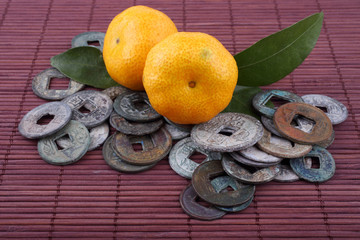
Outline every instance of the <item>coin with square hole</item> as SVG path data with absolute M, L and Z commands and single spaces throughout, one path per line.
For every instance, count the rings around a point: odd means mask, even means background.
M 165 123 L 164 127 L 170 134 L 173 140 L 180 140 L 189 136 L 190 134 L 190 132 L 183 131 L 172 125 L 167 123 Z
M 303 101 L 306 103 L 324 110 L 326 115 L 328 116 L 332 124 L 335 125 L 343 122 L 347 119 L 348 115 L 348 111 L 345 105 L 338 101 L 330 97 L 324 95 L 316 94 L 311 94 L 302 96 Z
M 267 90 L 269 91 L 260 92 L 253 97 L 252 103 L 255 109 L 259 112 L 266 117 L 271 119 L 275 113 L 275 109 L 267 106 L 266 105 L 272 98 L 279 99 L 290 102 L 303 102 L 303 99 L 295 94 L 290 92 L 279 90 Z
M 153 121 L 157 119 L 161 118 L 161 115 L 156 112 L 152 107 L 149 102 L 148 98 L 145 92 L 124 92 L 117 97 L 114 102 L 114 110 L 121 116 L 130 121 L 143 122 Z
M 72 80 L 68 78 L 63 74 L 54 68 L 48 68 L 35 76 L 32 82 L 32 90 L 38 97 L 49 100 L 60 100 L 73 94 L 81 90 L 85 85 Z M 60 79 L 67 84 L 67 89 L 50 89 L 51 83 L 55 79 Z
M 82 122 L 86 127 L 91 128 L 95 127 L 99 125 L 108 119 L 112 111 L 113 102 L 107 95 L 101 92 L 93 90 L 84 90 L 86 91 L 81 91 L 74 94 L 62 100 L 62 101 L 70 106 L 73 110 L 73 115 L 72 119 Z
M 280 162 L 272 163 L 267 163 L 259 162 L 246 158 L 239 154 L 239 152 L 233 152 L 229 153 L 232 158 L 241 163 L 245 165 L 257 168 L 261 168 L 273 166 L 279 163 Z
M 199 164 L 190 158 L 193 154 L 197 152 L 202 154 L 207 157 L 202 161 L 218 160 L 222 160 L 222 154 L 218 152 L 214 152 L 206 150 L 198 146 L 192 141 L 190 137 L 188 137 L 176 143 L 172 148 L 169 155 L 169 163 L 171 167 L 176 173 L 185 178 L 191 179 L 194 171 Z
M 209 121 L 195 126 L 191 132 L 191 137 L 194 142 L 205 149 L 213 151 L 226 152 L 231 152 L 244 149 L 254 145 L 263 135 L 263 128 L 261 122 L 249 115 L 237 113 L 231 113 L 221 113 Z
M 192 181 L 193 186 L 196 192 L 200 198 L 212 204 L 220 206 L 229 207 L 236 206 L 242 204 L 250 199 L 254 195 L 255 189 L 255 185 L 248 185 L 236 187 L 237 190 L 218 193 L 211 184 L 211 180 L 217 177 L 226 175 L 221 163 L 222 161 L 214 160 L 201 163 L 195 170 L 193 174 Z M 241 184 L 237 182 L 237 184 Z
M 122 160 L 116 153 L 113 149 L 113 139 L 115 135 L 115 134 L 111 136 L 105 141 L 105 142 L 103 146 L 102 153 L 105 161 L 109 166 L 115 170 L 122 172 L 128 173 L 132 173 L 141 172 L 150 169 L 156 165 L 156 162 L 155 164 L 140 166 L 129 164 Z
M 250 184 L 260 184 L 268 182 L 275 178 L 280 171 L 279 165 L 276 165 L 260 169 L 248 166 L 240 163 L 234 159 L 229 155 L 223 155 L 222 165 L 225 171 L 228 175 L 233 177 L 242 182 Z
M 215 191 L 219 193 L 223 191 L 228 191 L 237 190 L 238 186 L 247 186 L 239 182 L 229 176 L 221 176 L 216 178 L 211 181 L 211 185 L 214 187 Z M 226 212 L 238 212 L 243 210 L 247 208 L 251 203 L 254 197 L 253 195 L 249 200 L 240 205 L 231 207 L 227 207 L 215 206 L 217 208 Z
M 288 103 L 283 105 L 277 109 L 274 115 L 274 123 L 277 130 L 284 136 L 288 139 L 301 144 L 316 144 L 320 142 L 324 141 L 330 138 L 333 131 L 332 125 L 329 119 L 323 111 L 311 105 L 304 103 Z M 315 124 L 311 132 L 309 133 L 300 130 L 291 125 L 291 124 L 296 116 L 301 116 L 305 118 L 309 119 L 315 122 Z
M 127 91 L 131 91 L 131 90 L 125 87 L 118 85 L 120 86 L 114 86 L 103 90 L 102 92 L 110 97 L 110 99 L 114 100 L 117 97 L 121 94 Z
M 85 155 L 88 150 L 90 143 L 90 135 L 86 127 L 81 123 L 77 121 L 71 120 L 66 126 L 56 133 L 45 138 L 40 139 L 38 142 L 38 150 L 39 154 L 43 160 L 50 164 L 57 165 L 66 165 L 74 163 L 81 159 L 82 156 Z M 71 143 L 71 145 L 63 149 L 57 144 L 57 140 L 64 137 L 68 138 Z
M 246 158 L 252 160 L 262 163 L 275 164 L 279 163 L 282 159 L 282 158 L 274 156 L 265 152 L 261 150 L 255 146 L 252 146 L 243 150 L 239 151 L 240 154 Z
M 335 167 L 335 162 L 331 154 L 324 148 L 318 146 L 314 146 L 312 150 L 304 156 L 300 158 L 296 158 L 290 159 L 290 165 L 293 170 L 300 178 L 310 182 L 324 182 L 330 179 L 334 175 L 336 166 Z M 311 165 L 310 169 L 305 160 L 306 158 L 310 158 L 312 162 L 312 167 Z M 319 164 L 314 164 L 317 160 Z
M 159 130 L 153 133 L 147 135 L 139 136 L 127 135 L 119 132 L 115 135 L 113 143 L 113 147 L 118 156 L 126 162 L 130 164 L 137 165 L 148 165 L 153 164 L 163 159 L 169 152 L 172 146 L 172 141 L 170 135 L 165 128 L 160 128 Z M 140 150 L 136 149 L 136 145 L 141 148 Z
M 192 124 L 179 124 L 175 123 L 168 119 L 169 118 L 164 117 L 165 121 L 169 124 L 178 129 L 181 131 L 190 133 L 192 129 L 195 126 Z
M 104 42 L 105 33 L 99 32 L 85 32 L 77 35 L 73 38 L 71 42 L 72 48 L 84 46 L 88 46 L 95 47 L 102 51 Z
M 143 123 L 139 122 L 135 122 L 127 120 L 113 111 L 113 112 L 110 116 L 109 123 L 110 121 L 111 126 L 115 128 L 116 130 L 125 134 L 136 135 L 144 135 L 152 133 L 158 130 L 163 124 L 163 120 L 161 119 L 149 122 Z
M 211 206 L 205 206 L 201 205 L 198 201 L 198 196 L 193 187 L 191 183 L 184 189 L 180 195 L 180 204 L 185 213 L 194 218 L 202 220 L 213 220 L 218 219 L 222 217 L 227 213 L 214 207 L 210 205 Z
M 312 150 L 312 145 L 309 145 L 294 143 L 284 138 L 273 135 L 269 132 L 270 131 L 265 130 L 263 136 L 257 143 L 257 147 L 263 151 L 274 156 L 280 157 L 283 158 L 294 158 L 303 156 Z
M 58 131 L 66 125 L 71 119 L 72 115 L 72 111 L 70 107 L 64 103 L 60 102 L 50 102 L 41 105 L 33 109 L 26 114 L 25 115 L 20 122 L 18 127 L 20 134 L 27 138 L 34 139 L 42 138 L 50 135 Z

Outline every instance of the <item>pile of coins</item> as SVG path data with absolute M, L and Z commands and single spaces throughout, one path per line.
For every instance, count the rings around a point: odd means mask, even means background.
M 237 212 L 249 207 L 254 197 L 255 185 L 271 181 L 290 182 L 302 179 L 312 182 L 324 182 L 331 178 L 335 171 L 335 161 L 326 149 L 333 142 L 335 135 L 332 125 L 342 123 L 347 117 L 347 109 L 342 103 L 323 95 L 306 95 L 301 97 L 289 92 L 278 90 L 272 90 L 258 93 L 253 99 L 253 106 L 261 115 L 261 121 L 249 115 L 238 113 L 221 113 L 206 123 L 195 125 L 182 125 L 174 123 L 158 114 L 151 106 L 145 92 L 135 92 L 120 86 L 109 88 L 102 91 L 89 90 L 81 91 L 85 85 L 70 80 L 68 89 L 64 90 L 49 89 L 51 78 L 67 78 L 55 68 L 50 68 L 38 74 L 33 80 L 32 87 L 35 94 L 43 99 L 56 100 L 37 107 L 26 114 L 19 124 L 19 132 L 25 137 L 38 140 L 39 155 L 48 163 L 56 165 L 65 165 L 77 162 L 89 151 L 103 145 L 102 151 L 105 162 L 112 168 L 118 171 L 129 173 L 145 171 L 155 166 L 162 159 L 169 154 L 169 164 L 176 173 L 183 177 L 191 180 L 191 184 L 184 189 L 180 196 L 180 202 L 183 209 L 187 214 L 197 219 L 210 220 L 221 218 L 228 212 Z M 101 51 L 104 33 L 88 32 L 77 35 L 72 42 L 72 47 L 87 46 L 89 42 L 99 41 Z M 277 108 L 268 107 L 268 103 L 273 97 L 289 102 Z M 190 158 L 196 151 L 206 156 L 201 165 Z M 48 124 L 43 125 L 38 122 L 47 115 L 53 118 Z M 116 131 L 109 137 L 109 123 Z M 210 206 L 200 204 L 199 199 L 209 202 Z M 314 159 L 318 159 L 319 166 L 314 168 Z M 172 140 L 179 140 L 173 147 Z M 325 109 L 325 113 L 319 108 Z
M 278 90 L 271 90 L 258 93 L 253 99 L 253 106 L 261 115 L 261 122 L 255 118 L 248 115 L 237 113 L 221 113 L 207 122 L 194 126 L 191 132 L 191 138 L 187 138 L 177 142 L 171 151 L 169 157 L 170 165 L 175 172 L 186 178 L 192 179 L 191 184 L 184 189 L 180 196 L 180 202 L 183 209 L 187 214 L 197 219 L 208 220 L 220 218 L 227 212 L 238 212 L 249 206 L 254 196 L 255 185 L 266 183 L 270 181 L 291 182 L 301 179 L 312 182 L 324 182 L 331 178 L 335 171 L 335 161 L 331 155 L 326 149 L 333 141 L 335 136 L 332 125 L 343 122 L 347 117 L 347 110 L 344 105 L 333 99 L 323 95 L 306 95 L 301 97 L 289 92 Z M 281 99 L 289 102 L 276 109 L 266 106 L 271 98 Z M 196 151 L 206 155 L 205 160 L 200 165 L 189 158 Z M 197 202 L 199 198 L 209 203 L 211 206 L 205 206 Z M 316 158 L 320 162 L 318 167 L 313 162 Z M 325 108 L 325 113 L 317 107 Z

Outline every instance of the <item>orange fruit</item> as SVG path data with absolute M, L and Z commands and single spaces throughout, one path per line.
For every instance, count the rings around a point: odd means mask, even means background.
M 198 32 L 179 32 L 168 37 L 152 48 L 148 54 L 145 65 L 143 76 L 143 83 L 151 104 L 156 111 L 167 118 L 176 123 L 183 124 L 196 124 L 210 120 L 225 108 L 230 102 L 237 82 L 238 74 L 238 69 L 235 59 L 217 39 L 207 34 Z
M 168 36 L 177 32 L 176 26 L 168 16 L 157 10 L 144 6 L 134 6 L 123 11 L 114 18 L 109 25 L 105 36 L 103 50 L 103 57 L 106 68 L 111 78 L 120 84 L 133 90 L 144 90 L 142 82 L 142 76 L 147 54 L 153 46 Z

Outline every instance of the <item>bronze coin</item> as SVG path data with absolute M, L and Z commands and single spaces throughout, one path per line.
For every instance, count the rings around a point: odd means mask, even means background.
M 236 206 L 241 204 L 249 200 L 254 194 L 255 190 L 255 186 L 249 185 L 243 186 L 243 184 L 236 181 L 240 186 L 236 187 L 237 190 L 225 192 L 218 193 L 215 189 L 211 184 L 211 179 L 220 176 L 226 175 L 226 173 L 221 165 L 221 161 L 217 160 L 210 161 L 204 162 L 197 167 L 194 172 L 192 178 L 192 183 L 195 190 L 199 197 L 208 202 L 215 205 L 223 206 L 227 207 Z
M 161 128 L 155 132 L 148 135 L 138 136 L 128 135 L 118 132 L 115 136 L 113 143 L 113 147 L 118 156 L 127 163 L 135 165 L 150 165 L 159 161 L 163 159 L 169 152 L 171 148 L 172 144 L 172 140 L 170 135 L 165 128 Z M 135 151 L 132 144 L 141 144 L 142 150 L 140 151 Z
M 223 211 L 213 207 L 212 206 L 208 207 L 202 205 L 196 202 L 198 198 L 198 196 L 195 191 L 192 185 L 190 184 L 183 190 L 180 196 L 180 203 L 183 210 L 190 216 L 197 219 L 204 220 L 211 220 L 218 219 L 225 215 L 227 213 Z
M 275 126 L 280 133 L 287 138 L 295 142 L 303 144 L 311 144 L 313 145 L 324 141 L 330 138 L 332 133 L 333 129 L 331 122 L 324 112 L 321 110 L 308 104 L 302 103 L 287 103 L 287 104 L 280 106 L 277 110 L 274 115 L 274 120 Z M 315 125 L 310 133 L 305 132 L 298 129 L 291 125 L 291 123 L 298 114 L 304 117 L 314 121 Z

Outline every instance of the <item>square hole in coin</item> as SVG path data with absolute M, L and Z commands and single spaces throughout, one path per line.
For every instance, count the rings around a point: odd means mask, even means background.
M 70 147 L 72 143 L 70 136 L 67 134 L 61 136 L 56 139 L 55 140 L 55 144 L 58 150 L 61 151 L 66 149 Z
M 268 107 L 276 109 L 277 108 L 285 104 L 290 102 L 290 101 L 284 98 L 282 98 L 276 95 L 271 95 L 269 99 L 265 102 L 262 104 Z M 273 105 L 274 107 L 271 106 Z
M 325 113 L 329 112 L 328 111 L 326 107 L 320 106 L 315 106 L 320 109 Z
M 320 162 L 319 157 L 312 156 L 311 159 L 311 168 L 314 169 L 319 169 L 320 167 Z
M 142 111 L 148 109 L 149 107 L 149 105 L 143 100 L 138 100 L 133 102 L 134 108 L 138 110 L 138 111 Z
M 302 115 L 295 115 L 294 119 L 291 121 L 291 125 L 296 128 L 300 129 L 302 131 L 307 133 L 311 133 L 315 126 L 316 122 L 311 119 L 308 118 Z
M 50 114 L 47 114 L 41 117 L 41 118 L 37 120 L 36 124 L 41 125 L 47 125 L 53 120 L 55 116 Z
M 134 151 L 136 152 L 145 151 L 154 147 L 155 147 L 153 140 L 150 135 L 145 135 L 143 136 L 130 136 L 129 139 L 130 142 Z
M 228 184 L 228 186 L 220 191 L 220 193 L 228 192 L 235 191 L 235 189 L 234 189 L 230 186 Z
M 201 163 L 205 160 L 207 156 L 200 152 L 196 151 L 193 152 L 193 154 L 192 152 L 188 158 L 193 161 L 199 164 Z
M 236 130 L 233 128 L 228 126 L 224 126 L 223 129 L 222 127 L 218 133 L 219 134 L 227 136 L 231 136 Z
M 87 41 L 87 44 L 90 46 L 100 46 L 100 42 L 96 40 L 94 41 Z
M 79 112 L 85 115 L 86 115 L 95 110 L 96 108 L 96 106 L 90 102 L 87 102 L 87 101 L 77 109 Z
M 48 84 L 47 88 L 51 90 L 67 90 L 69 87 L 69 78 L 59 78 L 53 77 L 55 78 L 50 78 Z

